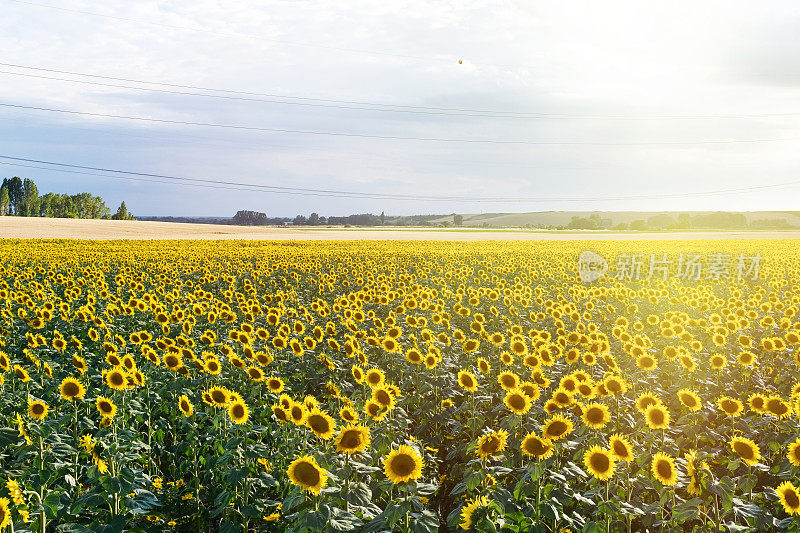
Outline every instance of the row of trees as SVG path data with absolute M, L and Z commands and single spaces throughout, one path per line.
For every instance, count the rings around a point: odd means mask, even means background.
M 130 220 L 134 218 L 132 214 L 128 212 L 124 201 L 113 216 L 102 198 L 85 192 L 71 195 L 54 193 L 48 193 L 40 196 L 38 189 L 33 179 L 14 177 L 4 179 L 0 188 L 0 216 L 11 215 L 29 217 L 70 218 Z

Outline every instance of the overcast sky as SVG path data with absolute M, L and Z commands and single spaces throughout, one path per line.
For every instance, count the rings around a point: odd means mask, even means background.
M 0 66 L 0 104 L 188 122 L 375 136 L 565 144 L 454 142 L 321 135 L 182 125 L 0 107 L 0 155 L 136 172 L 256 184 L 370 193 L 483 198 L 483 202 L 349 198 L 282 194 L 136 181 L 0 165 L 0 176 L 34 177 L 41 192 L 91 192 L 103 196 L 113 210 L 123 199 L 134 214 L 230 216 L 240 209 L 263 211 L 274 217 L 302 214 L 340 215 L 365 212 L 396 214 L 563 210 L 798 210 L 799 184 L 699 197 L 665 198 L 660 196 L 787 183 L 800 179 L 800 4 L 796 2 L 675 1 L 671 2 L 393 1 L 157 1 L 0 0 L 0 63 L 128 79 L 295 97 L 410 106 L 392 107 L 261 96 L 244 96 L 271 102 L 215 98 L 35 78 L 31 75 L 208 94 L 233 95 Z M 458 112 L 431 113 L 428 107 L 496 111 L 492 116 Z M 560 198 L 641 197 L 657 198 L 592 201 L 555 201 Z

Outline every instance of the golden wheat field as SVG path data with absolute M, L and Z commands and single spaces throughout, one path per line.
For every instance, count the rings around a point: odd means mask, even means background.
M 5 240 L 0 249 L 0 531 L 76 532 L 169 531 L 415 532 L 458 531 L 798 531 L 800 509 L 800 317 L 800 265 L 795 240 L 545 242 L 458 242 L 52 241 Z M 607 274 L 589 282 L 580 277 L 579 256 L 588 247 L 610 265 Z

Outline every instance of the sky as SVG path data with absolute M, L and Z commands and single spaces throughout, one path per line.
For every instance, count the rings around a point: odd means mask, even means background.
M 281 217 L 316 212 L 324 216 L 383 211 L 388 215 L 587 210 L 798 210 L 800 183 L 800 4 L 792 1 L 621 2 L 441 1 L 428 0 L 319 2 L 310 0 L 227 2 L 219 0 L 140 1 L 0 0 L 0 156 L 139 173 L 117 174 L 33 163 L 0 158 L 0 177 L 33 177 L 41 192 L 90 192 L 102 196 L 113 211 L 123 200 L 134 215 L 231 216 L 242 208 Z

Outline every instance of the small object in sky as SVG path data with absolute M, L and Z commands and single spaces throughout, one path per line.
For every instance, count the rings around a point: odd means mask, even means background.
M 460 58 L 458 62 L 460 64 L 462 64 L 462 60 Z

